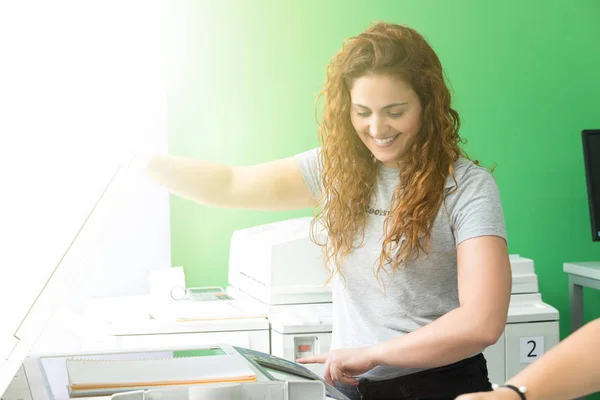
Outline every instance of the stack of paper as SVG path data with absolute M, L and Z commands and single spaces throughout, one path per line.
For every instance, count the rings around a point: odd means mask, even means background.
M 66 363 L 69 382 L 69 392 L 71 397 L 79 397 L 101 395 L 103 396 L 130 390 L 137 390 L 176 385 L 193 385 L 211 383 L 234 382 L 247 382 L 256 380 L 256 376 L 246 360 L 240 354 L 227 354 L 195 357 L 184 357 L 165 359 L 109 360 L 69 359 Z

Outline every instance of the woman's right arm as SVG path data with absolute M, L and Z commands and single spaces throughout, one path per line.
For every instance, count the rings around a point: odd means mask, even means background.
M 141 170 L 152 180 L 174 194 L 210 207 L 266 210 L 271 211 L 311 208 L 317 204 L 303 178 L 298 162 L 292 157 L 250 166 L 237 167 L 176 156 L 160 155 L 152 155 Z

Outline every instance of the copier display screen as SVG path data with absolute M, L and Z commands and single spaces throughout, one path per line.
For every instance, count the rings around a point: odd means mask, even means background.
M 333 386 L 329 384 L 322 378 L 302 365 L 268 354 L 244 348 L 234 347 L 237 351 L 250 361 L 258 365 L 266 375 L 270 375 L 273 379 L 293 381 L 304 380 L 319 380 L 325 384 L 326 393 L 329 398 L 340 400 L 349 400 L 344 394 L 339 391 Z

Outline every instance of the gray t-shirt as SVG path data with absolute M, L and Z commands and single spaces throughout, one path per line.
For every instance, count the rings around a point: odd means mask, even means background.
M 494 235 L 506 239 L 505 225 L 499 193 L 495 180 L 489 171 L 476 165 L 468 159 L 461 158 L 454 165 L 457 185 L 449 175 L 446 184 L 446 194 L 456 186 L 456 191 L 445 197 L 446 207 L 441 206 L 432 228 L 430 254 L 428 258 L 422 254 L 418 259 L 408 262 L 388 278 L 386 274 L 382 273 L 385 294 L 375 272 L 384 236 L 383 224 L 394 192 L 399 182 L 399 170 L 381 165 L 378 171 L 375 191 L 368 212 L 363 245 L 349 253 L 341 267 L 343 279 L 337 273 L 332 281 L 333 315 L 332 349 L 349 348 L 367 346 L 389 340 L 420 328 L 459 306 L 457 275 L 457 245 L 466 239 L 486 235 Z M 317 200 L 323 191 L 317 148 L 295 155 L 307 185 Z M 361 376 L 373 380 L 383 380 L 416 372 L 423 369 L 405 369 L 383 366 L 379 366 Z

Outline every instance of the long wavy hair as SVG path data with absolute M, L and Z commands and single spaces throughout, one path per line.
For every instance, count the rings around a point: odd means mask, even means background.
M 347 38 L 341 49 L 331 60 L 326 71 L 326 83 L 316 102 L 324 101 L 323 115 L 319 122 L 320 160 L 322 167 L 323 196 L 315 210 L 311 231 L 313 240 L 324 247 L 325 260 L 332 277 L 340 271 L 341 262 L 351 251 L 362 244 L 368 208 L 372 197 L 379 164 L 357 134 L 350 120 L 351 102 L 350 89 L 357 78 L 370 74 L 384 74 L 398 77 L 411 86 L 418 96 L 422 106 L 421 129 L 409 145 L 400 170 L 400 182 L 393 196 L 390 211 L 385 220 L 385 231 L 376 276 L 389 265 L 394 270 L 404 265 L 406 261 L 418 258 L 421 252 L 428 254 L 431 229 L 444 197 L 445 183 L 449 173 L 454 180 L 453 164 L 461 155 L 467 157 L 459 146 L 462 141 L 459 135 L 460 121 L 459 115 L 451 106 L 451 97 L 438 56 L 423 37 L 410 27 L 378 21 L 358 36 Z M 320 223 L 327 233 L 324 239 L 317 235 L 315 223 Z

